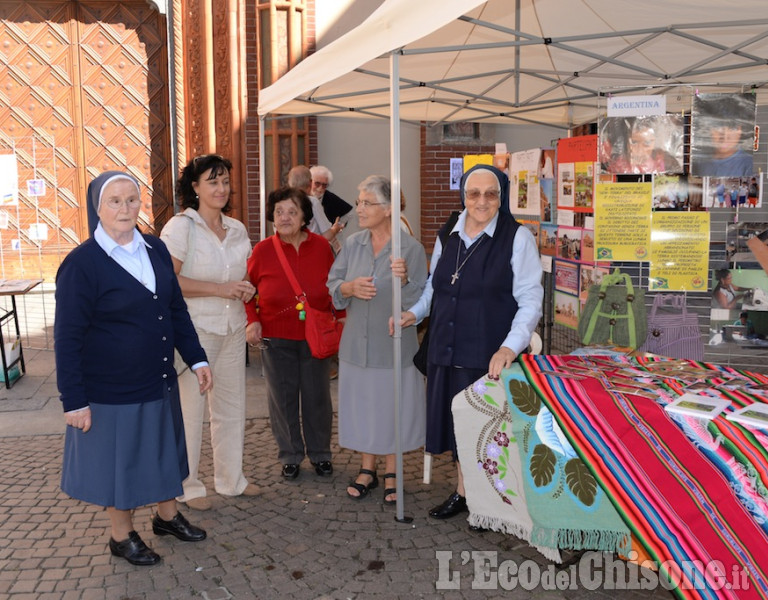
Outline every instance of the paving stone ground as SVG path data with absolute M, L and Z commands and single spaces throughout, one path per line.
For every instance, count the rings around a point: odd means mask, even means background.
M 605 584 L 589 590 L 599 579 L 576 578 L 577 566 L 559 570 L 523 541 L 503 533 L 471 533 L 463 516 L 440 522 L 427 517 L 427 510 L 444 499 L 454 488 L 452 463 L 447 455 L 434 458 L 431 485 L 422 483 L 423 454 L 410 452 L 404 458 L 404 514 L 414 518 L 410 524 L 396 522 L 394 507 L 384 505 L 382 485 L 361 502 L 347 498 L 345 486 L 359 467 L 357 456 L 334 445 L 334 476 L 320 479 L 306 460 L 296 482 L 283 481 L 266 410 L 263 381 L 258 360 L 248 367 L 248 415 L 244 464 L 247 477 L 263 489 L 258 498 L 212 496 L 213 510 L 198 513 L 182 507 L 189 519 L 207 530 L 209 539 L 195 545 L 152 534 L 150 506 L 135 511 L 135 525 L 142 538 L 164 558 L 156 567 L 136 567 L 108 555 L 108 518 L 103 509 L 68 498 L 59 489 L 63 440 L 63 419 L 56 393 L 52 351 L 28 351 L 28 373 L 10 390 L 0 390 L 0 600 L 61 600 L 270 599 L 274 598 L 317 599 L 477 598 L 540 599 L 671 598 L 666 589 L 618 591 Z M 569 589 L 507 587 L 509 567 L 535 572 L 561 573 L 560 585 L 567 581 Z M 478 552 L 487 552 L 503 565 L 498 582 L 474 571 L 481 563 Z M 207 434 L 200 469 L 206 484 L 212 485 L 212 464 Z M 472 589 L 485 580 L 491 589 Z

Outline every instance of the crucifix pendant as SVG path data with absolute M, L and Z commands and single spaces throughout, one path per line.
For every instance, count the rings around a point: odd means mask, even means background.
M 459 276 L 458 272 L 454 272 L 451 276 L 451 285 L 454 285 Z

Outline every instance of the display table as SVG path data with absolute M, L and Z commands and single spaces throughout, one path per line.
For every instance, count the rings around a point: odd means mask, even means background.
M 25 294 L 43 282 L 42 278 L 31 280 L 0 280 L 0 296 L 11 296 L 11 310 L 0 309 L 0 345 L 0 356 L 3 376 L 6 388 L 10 389 L 26 371 L 23 353 L 23 347 L 19 346 L 18 356 L 12 358 L 6 354 L 6 340 L 3 332 L 4 326 L 11 321 L 15 330 L 15 336 L 12 341 L 20 340 L 21 336 L 16 303 L 16 296 Z M 18 365 L 19 375 L 14 378 L 11 374 L 11 369 Z
M 561 549 L 592 549 L 613 551 L 625 556 L 635 538 L 663 573 L 679 583 L 677 594 L 687 598 L 768 598 L 768 436 L 764 431 L 746 428 L 720 416 L 711 421 L 669 413 L 662 406 L 684 393 L 683 388 L 698 381 L 708 383 L 709 390 L 726 381 L 741 381 L 741 389 L 718 388 L 714 393 L 731 400 L 731 411 L 764 399 L 749 392 L 749 386 L 768 382 L 767 376 L 707 364 L 659 358 L 525 355 L 496 382 L 483 379 L 454 397 L 453 408 L 459 453 L 461 457 L 471 523 L 516 534 L 556 561 Z

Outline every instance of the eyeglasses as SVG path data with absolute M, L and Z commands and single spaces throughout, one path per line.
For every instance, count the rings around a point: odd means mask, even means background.
M 329 187 L 329 183 L 327 182 L 323 182 L 315 181 L 313 180 L 312 184 L 316 187 L 321 187 L 326 189 Z
M 118 210 L 125 205 L 129 210 L 133 210 L 141 206 L 141 200 L 138 198 L 131 198 L 126 200 L 122 200 L 117 198 L 108 198 L 104 201 L 109 208 L 114 210 Z
M 471 201 L 475 201 L 479 200 L 481 196 L 484 196 L 487 200 L 492 201 L 498 201 L 500 198 L 500 190 L 497 189 L 487 190 L 483 192 L 477 189 L 473 189 L 465 191 L 465 198 Z
M 361 206 L 365 209 L 367 209 L 372 206 L 377 206 L 382 205 L 385 203 L 377 202 L 370 202 L 366 200 L 361 201 L 356 199 L 355 204 L 357 206 Z

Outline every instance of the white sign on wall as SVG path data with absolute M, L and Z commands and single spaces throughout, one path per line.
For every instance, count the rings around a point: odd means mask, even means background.
M 639 116 L 662 115 L 666 114 L 666 97 L 662 95 L 646 95 L 642 96 L 612 96 L 607 99 L 607 116 L 611 117 L 632 116 Z

